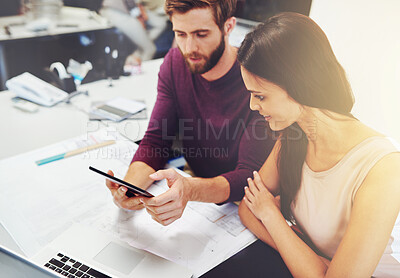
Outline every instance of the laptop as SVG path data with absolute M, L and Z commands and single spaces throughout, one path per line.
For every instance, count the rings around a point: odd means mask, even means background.
M 32 261 L 54 272 L 62 275 L 62 277 L 79 278 L 103 278 L 118 277 L 122 278 L 141 277 L 151 278 L 155 277 L 172 278 L 187 278 L 192 277 L 192 272 L 185 268 L 177 264 L 143 250 L 137 249 L 132 247 L 127 243 L 107 234 L 79 224 L 74 224 L 67 230 L 61 234 L 52 242 L 37 253 L 32 259 Z
M 27 277 L 44 278 L 51 278 L 64 277 L 52 272 L 48 269 L 44 267 L 38 265 L 30 261 L 16 253 L 0 245 L 0 277 L 15 278 Z

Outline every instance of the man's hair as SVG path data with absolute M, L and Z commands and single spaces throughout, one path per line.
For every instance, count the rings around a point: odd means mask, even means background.
M 214 18 L 215 22 L 221 30 L 223 30 L 224 24 L 230 17 L 232 17 L 236 9 L 237 0 L 165 0 L 165 12 L 171 17 L 173 14 L 175 12 L 183 14 L 193 9 L 204 8 L 211 8 Z

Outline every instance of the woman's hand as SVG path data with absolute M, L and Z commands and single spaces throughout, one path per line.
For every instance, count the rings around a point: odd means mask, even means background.
M 259 175 L 258 172 L 254 171 L 254 180 L 248 177 L 248 187 L 245 187 L 245 196 L 243 199 L 245 203 L 250 210 L 258 219 L 262 221 L 269 217 L 273 213 L 280 212 L 280 200 L 279 196 L 275 198 L 269 191 L 264 184 Z

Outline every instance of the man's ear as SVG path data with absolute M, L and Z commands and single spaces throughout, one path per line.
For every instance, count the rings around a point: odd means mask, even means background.
M 225 34 L 228 35 L 231 33 L 236 25 L 236 18 L 234 17 L 229 18 L 226 22 L 225 21 L 224 28 Z

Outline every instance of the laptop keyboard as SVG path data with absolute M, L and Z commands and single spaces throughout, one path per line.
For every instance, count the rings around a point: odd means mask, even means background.
M 60 274 L 69 278 L 111 278 L 111 277 L 103 273 L 84 264 L 74 259 L 60 253 L 58 253 L 56 257 L 49 260 L 49 262 L 45 264 L 45 268 L 46 267 Z

